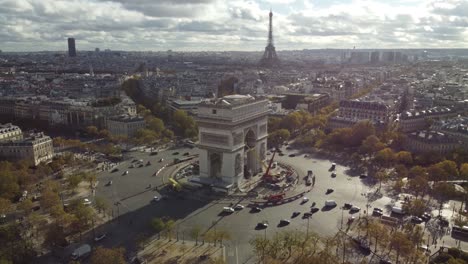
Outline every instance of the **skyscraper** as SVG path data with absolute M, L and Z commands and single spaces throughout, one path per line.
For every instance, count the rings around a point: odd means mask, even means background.
M 75 39 L 73 38 L 68 38 L 68 49 L 69 57 L 76 57 L 76 56 Z
M 272 19 L 273 15 L 272 11 L 270 11 L 269 16 L 269 27 L 268 38 L 268 42 L 263 55 L 262 59 L 260 60 L 260 64 L 264 66 L 273 66 L 279 64 L 279 60 L 277 56 L 275 48 L 273 42 L 273 36 Z

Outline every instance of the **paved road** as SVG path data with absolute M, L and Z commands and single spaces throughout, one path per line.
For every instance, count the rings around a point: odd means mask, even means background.
M 196 149 L 178 149 L 160 152 L 157 156 L 149 156 L 149 153 L 131 153 L 134 158 L 146 161 L 150 159 L 153 165 L 141 168 L 127 169 L 132 159 L 126 161 L 119 165 L 119 172 L 115 173 L 106 172 L 99 178 L 103 184 L 112 179 L 114 185 L 107 187 L 100 183 L 97 189 L 97 195 L 106 197 L 112 204 L 120 200 L 119 211 L 120 216 L 119 220 L 99 228 L 112 230 L 112 238 L 102 242 L 104 246 L 124 246 L 131 251 L 135 249 L 135 243 L 138 239 L 138 234 L 150 232 L 149 220 L 154 217 L 169 216 L 174 219 L 178 220 L 178 232 L 180 236 L 189 237 L 189 230 L 194 226 L 200 226 L 202 230 L 215 229 L 224 229 L 230 231 L 233 240 L 227 244 L 226 253 L 229 263 L 249 263 L 252 259 L 252 252 L 248 241 L 257 235 L 270 236 L 281 230 L 298 230 L 314 232 L 322 236 L 333 236 L 341 226 L 342 220 L 344 225 L 350 215 L 348 211 L 342 211 L 341 206 L 345 203 L 349 203 L 359 206 L 361 210 L 356 216 L 364 214 L 368 200 L 364 194 L 375 192 L 375 188 L 370 188 L 358 177 L 351 177 L 348 173 L 348 168 L 338 164 L 336 169 L 337 177 L 332 178 L 329 170 L 332 161 L 312 155 L 305 156 L 295 150 L 283 150 L 286 155 L 275 157 L 277 161 L 294 167 L 299 173 L 302 178 L 308 170 L 312 170 L 316 176 L 316 183 L 312 191 L 306 195 L 310 200 L 307 204 L 301 204 L 299 200 L 286 204 L 266 208 L 258 213 L 251 213 L 247 207 L 228 216 L 220 216 L 223 207 L 233 202 L 247 205 L 250 200 L 229 200 L 225 199 L 213 201 L 180 200 L 173 198 L 155 203 L 151 201 L 153 196 L 160 194 L 146 187 L 151 183 L 153 187 L 163 183 L 162 177 L 164 173 L 154 178 L 153 173 L 166 164 L 172 162 L 174 157 L 179 157 L 186 152 L 195 153 Z M 291 219 L 292 213 L 298 211 L 303 213 L 309 211 L 312 201 L 321 210 L 313 215 L 309 220 L 304 220 L 301 216 Z M 388 210 L 389 198 L 384 197 L 375 199 L 370 205 L 370 211 L 374 207 L 378 207 Z M 330 210 L 322 208 L 326 200 L 335 200 L 338 206 Z M 265 230 L 256 231 L 254 226 L 263 221 L 269 221 L 269 227 Z M 280 220 L 285 218 L 291 220 L 291 224 L 285 227 L 276 227 Z M 329 187 L 335 190 L 329 194 L 324 193 Z M 129 170 L 129 175 L 121 176 L 124 170 Z M 117 206 L 113 206 L 115 217 L 117 214 Z M 166 160 L 161 163 L 157 162 L 161 157 Z M 175 151 L 179 152 L 178 156 L 171 155 Z M 288 157 L 292 153 L 296 153 L 296 157 Z

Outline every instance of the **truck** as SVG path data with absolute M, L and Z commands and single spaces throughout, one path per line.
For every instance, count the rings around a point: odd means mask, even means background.
M 91 246 L 88 244 L 84 244 L 82 245 L 73 251 L 71 258 L 72 260 L 76 260 L 84 258 L 91 254 Z

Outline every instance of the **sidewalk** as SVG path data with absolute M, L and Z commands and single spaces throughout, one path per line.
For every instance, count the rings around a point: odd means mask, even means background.
M 191 263 L 212 263 L 220 259 L 225 261 L 225 247 L 215 246 L 211 243 L 206 243 L 202 244 L 202 242 L 198 241 L 198 245 L 193 241 L 185 241 L 173 239 L 172 240 L 164 239 L 157 239 L 152 241 L 142 250 L 137 255 L 149 263 L 161 264 L 170 263 L 188 264 Z

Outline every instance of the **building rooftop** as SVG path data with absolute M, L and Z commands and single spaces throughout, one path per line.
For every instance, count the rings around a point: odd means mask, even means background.
M 200 105 L 200 107 L 207 106 L 205 107 L 226 108 L 231 108 L 233 107 L 251 103 L 254 102 L 264 100 L 263 98 L 257 97 L 257 98 L 250 95 L 245 95 L 235 94 L 233 95 L 229 95 L 219 98 L 203 102 Z

